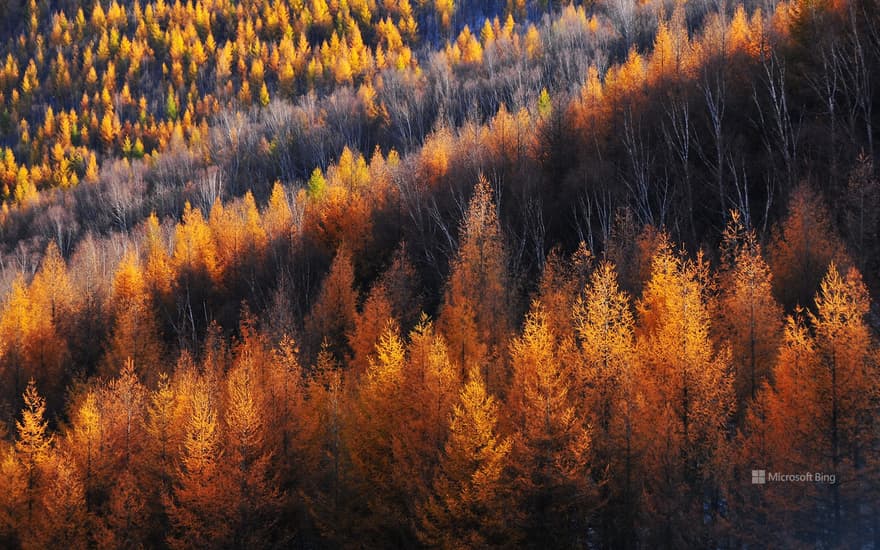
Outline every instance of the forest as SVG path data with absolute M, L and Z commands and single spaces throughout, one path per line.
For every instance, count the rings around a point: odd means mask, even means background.
M 0 548 L 22 548 L 880 548 L 880 175 L 874 163 L 880 94 L 880 8 L 874 0 L 489 0 L 7 0 L 0 3 Z

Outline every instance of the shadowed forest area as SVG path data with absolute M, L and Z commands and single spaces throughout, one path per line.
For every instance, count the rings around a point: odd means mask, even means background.
M 880 12 L 874 0 L 711 1 L 707 0 L 490 0 L 6 0 L 0 14 L 0 548 L 75 548 L 880 548 L 880 181 L 874 161 L 880 62 Z

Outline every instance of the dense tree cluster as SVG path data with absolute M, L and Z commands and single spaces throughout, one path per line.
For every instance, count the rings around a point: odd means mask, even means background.
M 191 208 L 176 230 L 172 252 L 150 250 L 156 220 L 143 236 L 145 259 L 130 253 L 122 258 L 113 279 L 111 302 L 120 304 L 99 376 L 70 381 L 57 428 L 51 428 L 42 391 L 57 394 L 59 377 L 33 358 L 17 377 L 31 377 L 4 450 L 3 543 L 28 547 L 71 541 L 74 545 L 271 546 L 306 540 L 337 545 L 525 546 L 646 545 L 661 547 L 752 544 L 751 534 L 769 529 L 778 545 L 866 543 L 876 516 L 878 378 L 877 341 L 867 321 L 870 298 L 858 270 L 828 262 L 811 306 L 786 316 L 772 292 L 773 275 L 751 230 L 733 213 L 723 244 L 728 262 L 715 271 L 702 256 L 680 251 L 665 232 L 655 233 L 640 297 L 621 290 L 619 274 L 611 260 L 596 261 L 584 247 L 570 256 L 552 255 L 519 330 L 515 312 L 491 306 L 511 274 L 502 262 L 505 248 L 491 187 L 482 179 L 469 202 L 438 323 L 407 308 L 413 272 L 399 255 L 361 300 L 356 289 L 352 253 L 341 246 L 299 335 L 312 349 L 298 347 L 288 325 L 268 316 L 261 324 L 244 305 L 232 339 L 213 322 L 197 352 L 168 353 L 154 319 L 166 298 L 148 277 L 151 268 L 178 271 L 174 285 L 232 285 L 235 280 L 213 253 L 219 229 Z M 285 232 L 293 229 L 290 211 L 255 211 L 247 197 L 223 228 L 254 247 L 268 220 L 281 219 Z M 834 472 L 836 484 L 752 486 L 748 474 L 753 469 Z M 38 281 L 50 271 L 61 282 L 68 274 L 52 249 L 34 282 L 18 291 L 37 302 L 51 302 Z M 69 357 L 62 337 L 27 335 L 21 342 L 38 341 L 45 358 Z M 28 349 L 10 344 L 3 354 L 6 374 Z M 42 330 L 51 334 L 58 321 L 49 316 Z
M 681 2 L 497 2 L 314 0 L 92 2 L 23 0 L 0 5 L 0 290 L 0 546 L 17 547 L 512 547 L 863 547 L 875 543 L 880 522 L 880 354 L 875 308 L 880 268 L 880 184 L 874 164 L 874 76 L 880 68 L 880 15 L 869 1 L 797 1 L 712 8 Z M 752 485 L 754 471 L 834 474 L 836 483 Z

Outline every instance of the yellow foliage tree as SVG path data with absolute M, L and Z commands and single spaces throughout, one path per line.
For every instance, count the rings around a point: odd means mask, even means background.
M 144 272 L 137 254 L 130 250 L 123 258 L 117 267 L 113 280 L 114 329 L 105 355 L 102 371 L 106 376 L 118 371 L 128 359 L 132 360 L 146 380 L 154 380 L 161 365 L 163 354 L 163 349 L 158 326 Z
M 457 38 L 457 44 L 461 53 L 461 62 L 468 63 L 479 64 L 482 60 L 482 47 L 477 37 L 471 32 L 469 27 L 466 25 Z
M 387 321 L 375 346 L 375 358 L 370 360 L 368 369 L 360 382 L 358 395 L 352 408 L 351 418 L 344 436 L 350 452 L 356 498 L 362 499 L 366 513 L 355 521 L 358 531 L 364 532 L 356 537 L 379 544 L 396 540 L 406 540 L 406 533 L 399 532 L 407 522 L 408 511 L 406 506 L 407 496 L 396 471 L 407 466 L 399 463 L 395 444 L 398 422 L 407 422 L 409 416 L 404 414 L 405 402 L 412 397 L 403 393 L 404 376 L 406 364 L 405 348 L 395 321 Z
M 673 39 L 666 21 L 660 21 L 658 25 L 658 29 L 654 40 L 654 44 L 648 64 L 647 73 L 647 78 L 649 85 L 656 86 L 668 78 L 677 75 L 679 66 L 678 61 L 674 47 Z
M 227 404 L 225 414 L 225 436 L 226 442 L 225 465 L 226 473 L 223 477 L 228 478 L 230 494 L 226 496 L 234 513 L 230 516 L 233 545 L 241 547 L 264 547 L 272 542 L 270 535 L 272 528 L 278 520 L 281 502 L 281 493 L 277 486 L 276 477 L 272 472 L 271 453 L 267 448 L 266 415 L 264 399 L 256 376 L 259 363 L 252 361 L 250 356 L 244 355 L 227 375 Z
M 588 285 L 573 307 L 573 315 L 582 358 L 580 379 L 582 383 L 580 395 L 593 429 L 593 449 L 596 465 L 607 464 L 607 473 L 595 475 L 603 482 L 600 488 L 600 498 L 609 502 L 600 513 L 601 522 L 607 525 L 614 525 L 621 538 L 614 542 L 624 546 L 632 542 L 633 530 L 639 514 L 640 457 L 645 449 L 645 440 L 639 435 L 644 432 L 643 424 L 651 422 L 639 392 L 640 369 L 637 361 L 634 320 L 629 296 L 619 288 L 616 271 L 611 262 L 602 262 L 592 276 Z
M 306 333 L 314 339 L 312 346 L 315 351 L 326 339 L 332 351 L 339 360 L 347 355 L 346 335 L 354 328 L 357 295 L 354 289 L 354 271 L 351 255 L 344 246 L 338 250 L 316 300 L 305 322 Z
M 21 276 L 13 282 L 12 289 L 0 316 L 0 326 L 11 345 L 1 359 L 6 365 L 9 388 L 20 390 L 25 378 L 33 377 L 44 387 L 49 388 L 48 394 L 51 400 L 55 395 L 55 391 L 63 382 L 64 367 L 69 355 L 67 343 L 62 337 L 59 329 L 74 308 L 73 287 L 67 274 L 66 265 L 53 242 L 48 248 L 40 269 L 28 287 Z
M 229 498 L 232 490 L 221 466 L 222 450 L 216 409 L 206 384 L 202 383 L 195 388 L 195 392 L 191 397 L 192 405 L 173 491 L 166 499 L 166 507 L 171 526 L 167 542 L 172 548 L 213 547 L 231 545 L 233 534 L 230 520 L 235 511 Z
M 209 226 L 205 221 L 200 209 L 193 208 L 188 201 L 185 205 L 182 220 L 176 227 L 172 260 L 172 264 L 178 276 L 185 272 L 205 275 L 216 281 L 219 277 L 218 261 L 216 246 Z
M 54 436 L 48 429 L 48 421 L 44 418 L 46 407 L 45 401 L 37 391 L 35 382 L 31 378 L 23 395 L 24 407 L 21 412 L 21 420 L 16 421 L 17 435 L 15 445 L 17 459 L 21 464 L 24 471 L 25 484 L 23 488 L 23 507 L 20 528 L 26 536 L 35 536 L 39 531 L 39 518 L 34 516 L 38 513 L 40 491 L 44 480 L 44 467 L 52 459 Z
M 725 244 L 729 256 L 726 260 L 726 269 L 721 276 L 724 285 L 719 312 L 720 330 L 730 344 L 735 371 L 734 385 L 740 414 L 749 400 L 754 400 L 760 388 L 769 377 L 782 336 L 782 310 L 772 293 L 772 273 L 763 258 L 761 248 L 754 231 L 745 229 L 738 214 L 733 213 L 725 233 Z
M 559 336 L 551 332 L 543 306 L 536 300 L 526 318 L 522 335 L 512 341 L 510 348 L 513 376 L 507 402 L 508 421 L 516 429 L 510 463 L 515 477 L 514 486 L 517 512 L 523 514 L 521 525 L 527 544 L 549 544 L 553 546 L 567 546 L 579 539 L 584 528 L 584 520 L 597 504 L 595 490 L 590 478 L 591 439 L 574 406 L 576 395 L 572 390 L 576 385 L 573 348 L 570 339 L 560 342 Z
M 499 435 L 496 428 L 498 422 L 499 406 L 495 398 L 488 393 L 478 368 L 472 368 L 467 383 L 462 387 L 449 424 L 449 436 L 440 459 L 440 465 L 433 483 L 433 492 L 420 508 L 420 538 L 424 543 L 445 548 L 502 546 L 516 542 L 515 532 L 508 523 L 511 501 L 505 490 L 506 482 L 503 476 L 510 457 L 512 441 Z
M 144 233 L 144 244 L 146 263 L 144 267 L 146 282 L 150 289 L 159 297 L 167 297 L 170 293 L 174 275 L 171 261 L 168 255 L 168 251 L 162 237 L 162 231 L 157 217 L 154 211 L 146 220 Z
M 383 284 L 377 283 L 372 287 L 368 296 L 364 303 L 361 311 L 356 314 L 353 325 L 353 329 L 348 335 L 348 340 L 352 353 L 351 365 L 356 375 L 359 376 L 367 371 L 371 363 L 375 358 L 376 346 L 381 336 L 386 329 L 385 324 L 394 317 L 388 291 Z
M 509 324 L 507 290 L 508 292 L 507 258 L 492 192 L 487 180 L 481 177 L 475 189 L 460 229 L 459 249 L 453 264 L 440 313 L 439 325 L 448 342 L 451 356 L 463 370 L 469 365 L 479 365 L 486 370 L 485 377 L 488 387 L 497 393 L 506 385 L 507 373 L 502 356 Z
M 41 496 L 41 512 L 37 528 L 32 540 L 25 540 L 23 545 L 47 548 L 65 547 L 74 550 L 84 550 L 89 547 L 88 536 L 89 517 L 86 506 L 84 487 L 78 473 L 64 456 L 55 456 L 45 468 L 47 477 Z
M 775 230 L 769 248 L 769 261 L 774 277 L 774 291 L 781 303 L 788 308 L 798 305 L 808 306 L 832 259 L 844 266 L 847 262 L 843 245 L 834 230 L 828 208 L 819 195 L 806 184 L 801 184 L 793 190 L 790 196 L 787 216 Z
M 273 240 L 280 239 L 288 236 L 292 228 L 293 222 L 293 214 L 288 201 L 285 190 L 281 183 L 276 181 L 273 186 L 267 206 L 262 216 L 262 226 L 265 230 L 268 239 Z
M 849 545 L 851 534 L 866 528 L 865 520 L 853 511 L 861 508 L 870 498 L 866 496 L 867 487 L 851 480 L 864 479 L 866 468 L 874 468 L 879 456 L 871 446 L 871 411 L 876 410 L 872 400 L 879 390 L 875 344 L 865 318 L 869 310 L 868 294 L 860 274 L 853 268 L 844 277 L 832 261 L 816 295 L 815 312 L 788 318 L 774 374 L 774 386 L 765 386 L 747 420 L 744 432 L 743 468 L 765 468 L 769 471 L 822 472 L 835 475 L 834 483 L 786 483 L 744 509 L 759 513 L 775 510 L 781 511 L 770 520 L 776 525 L 810 524 L 822 520 L 828 525 L 820 536 L 831 544 Z M 809 532 L 794 533 L 782 530 L 773 535 L 772 543 L 796 545 L 818 536 Z
M 707 265 L 701 256 L 692 261 L 674 253 L 667 237 L 663 236 L 652 262 L 652 273 L 639 304 L 639 353 L 647 374 L 644 384 L 648 406 L 659 413 L 655 423 L 649 426 L 649 458 L 646 462 L 652 469 L 647 475 L 657 487 L 650 493 L 658 500 L 649 502 L 660 525 L 665 525 L 679 536 L 684 545 L 691 537 L 700 536 L 696 529 L 689 531 L 679 521 L 691 524 L 696 517 L 703 517 L 702 492 L 724 478 L 725 463 L 721 444 L 734 408 L 729 349 L 715 347 L 710 338 L 710 306 L 711 290 Z M 675 519 L 670 510 L 676 510 Z

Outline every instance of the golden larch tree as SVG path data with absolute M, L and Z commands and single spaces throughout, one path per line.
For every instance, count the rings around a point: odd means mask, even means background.
M 123 257 L 114 273 L 112 290 L 113 291 L 114 326 L 101 371 L 106 375 L 112 375 L 125 364 L 126 359 L 131 358 L 141 374 L 149 380 L 155 377 L 161 364 L 164 353 L 155 314 L 152 307 L 152 301 L 140 261 L 135 251 L 129 251 Z
M 396 431 L 393 435 L 393 446 L 396 465 L 393 474 L 395 485 L 406 497 L 408 504 L 411 508 L 428 497 L 439 459 L 438 450 L 442 448 L 447 436 L 449 418 L 458 396 L 461 384 L 458 370 L 450 361 L 446 344 L 426 315 L 410 333 L 401 392 L 402 396 L 398 409 L 408 429 Z
M 341 246 L 338 250 L 328 273 L 323 282 L 319 293 L 305 321 L 306 332 L 311 338 L 311 353 L 316 354 L 318 348 L 325 339 L 328 343 L 330 349 L 341 361 L 348 353 L 346 335 L 352 331 L 355 323 L 357 294 L 354 288 L 354 270 L 351 254 L 345 246 Z
M 453 262 L 439 318 L 439 326 L 448 342 L 451 357 L 464 370 L 470 365 L 480 365 L 486 385 L 496 394 L 506 386 L 508 375 L 503 356 L 505 341 L 509 325 L 508 305 L 509 279 L 507 272 L 507 256 L 492 190 L 487 179 L 480 177 L 460 228 L 459 249 Z
M 24 407 L 21 412 L 21 419 L 16 422 L 17 437 L 15 443 L 15 449 L 18 461 L 24 470 L 25 482 L 22 514 L 19 530 L 26 536 L 35 536 L 39 529 L 39 499 L 45 478 L 45 466 L 52 458 L 54 447 L 54 435 L 48 429 L 48 423 L 44 416 L 46 408 L 45 399 L 41 397 L 37 391 L 35 382 L 31 378 L 23 395 Z
M 395 448 L 396 432 L 409 429 L 409 418 L 406 414 L 405 401 L 412 397 L 403 393 L 406 358 L 404 343 L 399 334 L 399 328 L 393 320 L 385 319 L 383 331 L 375 344 L 375 356 L 371 358 L 365 375 L 360 381 L 358 394 L 352 406 L 351 416 L 344 436 L 350 455 L 355 493 L 363 502 L 363 510 L 368 511 L 356 520 L 356 537 L 376 545 L 406 545 L 414 542 L 403 527 L 407 522 L 407 496 L 398 484 L 400 478 L 394 474 L 400 466 Z
M 727 465 L 721 448 L 734 406 L 729 349 L 714 346 L 710 337 L 710 302 L 713 298 L 708 268 L 701 256 L 691 260 L 674 252 L 668 238 L 663 236 L 652 262 L 652 274 L 638 305 L 639 323 L 637 331 L 639 354 L 647 375 L 644 382 L 647 404 L 658 415 L 649 428 L 648 468 L 647 477 L 654 486 L 648 493 L 648 502 L 658 529 L 656 543 L 677 546 L 707 535 L 702 530 L 693 528 L 692 522 L 705 516 L 703 494 L 710 488 L 718 492 Z M 712 514 L 718 514 L 719 503 L 710 504 Z
M 789 201 L 787 216 L 775 230 L 769 248 L 769 261 L 774 277 L 774 292 L 783 306 L 790 309 L 797 305 L 808 306 L 832 259 L 843 265 L 847 263 L 843 245 L 833 228 L 829 211 L 821 197 L 806 184 L 801 184 L 792 191 Z
M 500 435 L 497 430 L 499 405 L 495 398 L 488 393 L 478 368 L 471 368 L 468 380 L 461 389 L 458 402 L 455 406 L 449 424 L 449 436 L 441 455 L 439 468 L 433 483 L 432 493 L 420 508 L 420 537 L 424 543 L 444 548 L 506 546 L 516 541 L 515 532 L 508 523 L 511 502 L 504 474 L 510 459 L 512 440 Z
M 249 355 L 244 355 L 228 374 L 226 383 L 225 440 L 224 467 L 228 472 L 223 476 L 229 483 L 227 489 L 231 515 L 232 545 L 242 547 L 264 547 L 271 544 L 273 528 L 277 521 L 281 503 L 281 493 L 277 485 L 276 475 L 272 471 L 271 452 L 267 445 L 265 401 L 257 377 L 257 365 Z
M 339 364 L 325 344 L 318 355 L 313 374 L 308 381 L 306 392 L 307 405 L 301 420 L 302 429 L 298 444 L 303 458 L 302 462 L 304 470 L 307 474 L 301 491 L 309 513 L 322 533 L 336 543 L 344 541 L 345 534 L 350 527 L 350 517 L 347 508 L 350 499 L 354 501 L 348 491 L 347 479 L 350 467 L 343 437 L 348 421 L 348 408 L 346 378 Z
M 727 256 L 721 276 L 722 290 L 719 312 L 718 329 L 731 347 L 735 377 L 734 384 L 739 414 L 743 412 L 748 402 L 755 399 L 762 384 L 769 377 L 782 336 L 782 309 L 773 295 L 773 276 L 762 255 L 762 250 L 754 231 L 744 227 L 738 214 L 733 213 L 723 238 Z
M 41 493 L 41 511 L 37 528 L 33 539 L 24 541 L 24 548 L 55 548 L 62 547 L 74 550 L 84 550 L 89 547 L 88 530 L 91 518 L 87 512 L 84 487 L 78 472 L 67 457 L 56 454 L 46 464 L 46 476 L 45 485 Z
M 23 521 L 27 508 L 27 499 L 28 495 L 27 486 L 28 482 L 26 470 L 17 456 L 13 446 L 3 447 L 3 454 L 0 458 L 0 544 L 10 547 L 16 545 L 20 530 L 24 527 Z
M 348 340 L 352 353 L 351 365 L 357 377 L 367 372 L 371 362 L 375 359 L 376 347 L 388 321 L 394 318 L 388 290 L 380 280 L 371 289 L 360 311 L 355 316 L 353 329 L 348 335 Z
M 639 391 L 638 381 L 642 375 L 636 355 L 635 324 L 630 296 L 620 289 L 616 270 L 611 262 L 603 261 L 593 273 L 587 286 L 571 308 L 581 355 L 578 394 L 584 416 L 591 424 L 593 432 L 594 476 L 600 482 L 599 495 L 606 504 L 599 516 L 600 533 L 608 545 L 629 546 L 632 542 L 632 534 L 640 506 L 639 483 L 643 474 L 640 459 L 646 443 L 640 436 L 646 421 L 643 398 Z M 613 533 L 620 533 L 620 539 L 611 538 Z
M 104 439 L 104 430 L 102 414 L 98 401 L 97 390 L 89 390 L 74 407 L 74 413 L 71 419 L 71 425 L 66 433 L 67 443 L 71 460 L 77 467 L 80 473 L 84 487 L 87 504 L 95 498 L 95 494 L 99 489 L 99 482 L 109 481 L 108 472 L 104 471 L 107 461 L 103 458 L 106 451 Z
M 188 422 L 178 470 L 172 493 L 166 496 L 166 508 L 171 527 L 167 542 L 172 548 L 213 547 L 231 545 L 233 535 L 231 517 L 235 512 L 229 497 L 232 490 L 221 466 L 222 452 L 217 412 L 211 396 L 210 388 L 203 381 L 194 388 L 191 413 Z
M 182 220 L 176 227 L 173 250 L 172 263 L 179 278 L 183 275 L 208 277 L 212 280 L 219 280 L 218 259 L 216 246 L 212 236 L 210 227 L 204 218 L 200 209 L 193 208 L 188 201 L 185 205 Z
M 869 498 L 865 494 L 871 489 L 855 480 L 864 479 L 868 468 L 875 468 L 878 460 L 871 418 L 876 414 L 876 398 L 878 394 L 876 346 L 865 318 L 869 310 L 868 292 L 858 272 L 852 267 L 844 277 L 832 261 L 815 297 L 815 312 L 789 319 L 774 376 L 776 386 L 763 394 L 765 415 L 752 418 L 751 434 L 758 435 L 766 432 L 768 452 L 766 457 L 778 471 L 805 471 L 830 473 L 835 476 L 835 483 L 786 484 L 773 494 L 770 504 L 776 506 L 786 502 L 811 503 L 815 505 L 790 506 L 776 521 L 781 525 L 816 526 L 794 535 L 792 541 L 825 540 L 830 544 L 851 545 L 850 535 L 866 528 L 865 519 L 857 512 Z
M 522 335 L 512 340 L 510 347 L 513 375 L 506 405 L 507 421 L 515 429 L 511 457 L 517 513 L 522 515 L 521 527 L 528 545 L 570 546 L 579 540 L 589 514 L 596 505 L 595 492 L 589 471 L 592 454 L 590 435 L 575 408 L 576 394 L 572 390 L 576 385 L 574 342 L 570 337 L 562 339 L 551 331 L 544 308 L 536 300 L 527 316 Z
M 144 272 L 147 285 L 158 298 L 167 298 L 170 294 L 173 281 L 174 273 L 166 244 L 163 240 L 162 230 L 155 212 L 146 219 L 144 230 L 144 243 L 145 259 Z

